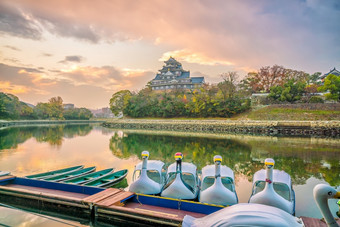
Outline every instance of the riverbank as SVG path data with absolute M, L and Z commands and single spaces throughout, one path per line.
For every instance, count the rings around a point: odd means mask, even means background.
M 340 121 L 262 121 L 242 120 L 238 121 L 226 120 L 172 120 L 168 119 L 164 120 L 126 119 L 107 121 L 102 124 L 105 127 L 119 129 L 133 129 L 154 130 L 167 131 L 190 132 L 220 133 L 250 134 L 255 135 L 286 136 L 297 136 L 320 137 L 340 137 Z
M 0 120 L 0 128 L 5 127 L 15 126 L 32 125 L 37 125 L 56 124 L 79 124 L 98 123 L 102 123 L 106 121 L 100 120 L 14 120 L 12 121 Z

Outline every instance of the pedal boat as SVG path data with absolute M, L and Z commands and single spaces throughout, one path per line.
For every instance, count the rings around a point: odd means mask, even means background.
M 295 215 L 295 193 L 292 188 L 292 184 L 290 175 L 283 171 L 275 170 L 274 169 L 275 160 L 268 158 L 265 161 L 266 170 L 262 170 L 258 171 L 254 174 L 252 194 L 249 200 L 249 203 L 254 203 L 267 205 L 279 208 L 287 212 L 292 215 Z
M 133 181 L 129 188 L 129 191 L 136 193 L 151 195 L 156 195 L 161 193 L 162 188 L 164 185 L 164 178 L 162 172 L 164 165 L 163 161 L 152 160 L 148 160 L 149 155 L 149 151 L 143 151 L 141 155 L 142 157 L 142 162 L 136 165 L 135 168 L 132 179 Z
M 184 227 L 226 226 L 267 226 L 294 227 L 304 227 L 305 225 L 302 219 L 294 216 L 279 208 L 262 204 L 248 203 L 240 203 L 242 204 L 237 204 L 227 207 L 201 218 L 197 218 L 187 215 L 183 218 L 182 227 Z M 340 199 L 340 191 L 336 191 L 333 187 L 325 184 L 317 184 L 313 190 L 313 196 L 326 222 L 327 226 L 332 227 L 339 227 L 328 206 L 328 199 Z
M 197 175 L 197 168 L 194 164 L 190 163 L 182 162 L 183 157 L 183 153 L 176 153 L 175 156 L 176 163 L 174 163 L 169 166 L 167 171 L 166 184 L 161 192 L 161 196 L 170 198 L 179 199 L 183 199 L 192 200 L 196 198 L 198 194 L 199 190 L 199 179 Z
M 214 161 L 215 165 L 210 165 L 206 166 L 202 169 L 201 188 L 199 197 L 199 201 L 204 203 L 227 206 L 237 204 L 238 202 L 237 194 L 236 194 L 234 182 L 234 174 L 232 170 L 228 167 L 224 165 L 221 165 L 222 157 L 218 155 L 214 156 Z

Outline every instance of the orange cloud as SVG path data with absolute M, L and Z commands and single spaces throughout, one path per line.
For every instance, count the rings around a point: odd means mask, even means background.
M 12 84 L 8 81 L 0 81 L 0 90 L 5 93 L 17 94 L 26 93 L 30 91 L 31 89 L 25 86 L 20 85 L 16 85 Z
M 163 54 L 161 58 L 158 60 L 163 61 L 164 61 L 168 60 L 170 56 L 174 57 L 180 61 L 184 61 L 190 63 L 196 63 L 196 64 L 212 66 L 217 65 L 234 65 L 234 63 L 220 59 L 217 59 L 209 57 L 201 53 L 196 53 L 192 51 L 185 49 L 182 50 L 170 51 Z

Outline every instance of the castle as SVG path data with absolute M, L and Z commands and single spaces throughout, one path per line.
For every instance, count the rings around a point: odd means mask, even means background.
M 180 63 L 176 60 L 174 58 L 170 57 L 167 61 L 163 62 L 166 64 L 163 67 L 156 76 L 151 82 L 152 91 L 153 90 L 161 90 L 184 89 L 193 89 L 201 86 L 204 82 L 204 77 L 190 77 L 190 71 L 183 70 L 181 63 Z

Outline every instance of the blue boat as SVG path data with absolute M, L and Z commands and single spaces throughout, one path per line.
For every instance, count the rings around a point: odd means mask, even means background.
M 87 168 L 86 168 L 70 172 L 64 174 L 60 174 L 52 177 L 44 178 L 44 180 L 57 182 L 69 179 L 80 176 L 90 173 L 94 171 L 95 171 L 96 167 L 89 167 Z
M 26 176 L 26 178 L 35 179 L 43 179 L 58 175 L 68 173 L 84 168 L 83 164 L 78 166 L 76 166 L 65 168 L 52 171 L 45 172 L 37 174 L 31 175 Z

